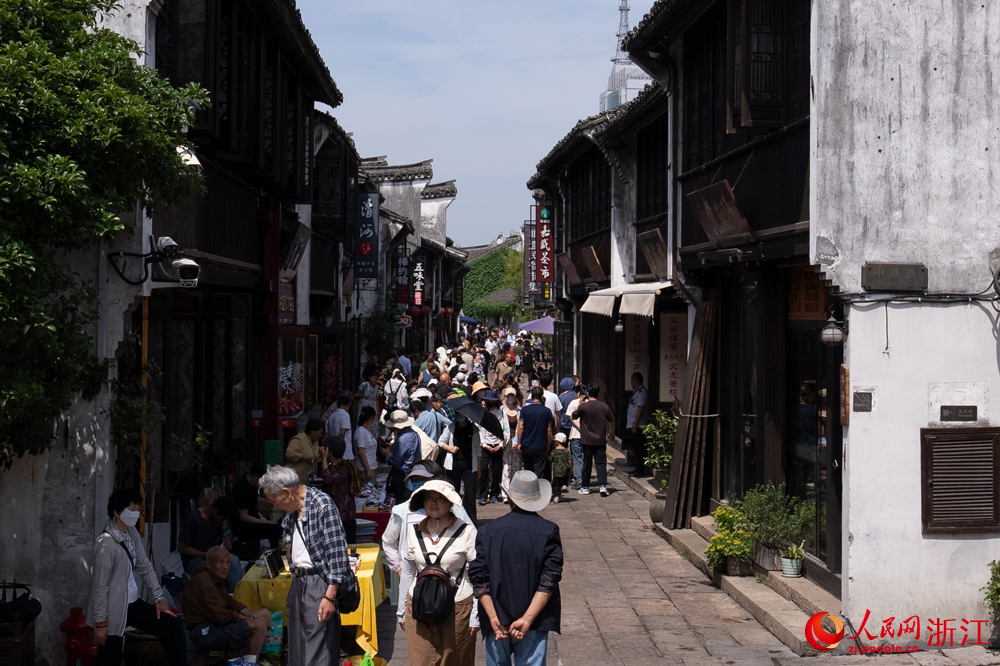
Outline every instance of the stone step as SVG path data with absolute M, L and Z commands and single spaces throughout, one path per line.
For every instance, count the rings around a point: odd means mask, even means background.
M 692 529 L 707 542 L 716 534 L 714 519 L 710 514 L 709 516 L 692 517 L 691 522 Z
M 805 627 L 809 617 L 802 609 L 767 586 L 760 583 L 753 577 L 738 577 L 722 576 L 721 589 L 741 605 L 762 625 L 799 656 L 817 655 L 817 651 L 808 644 L 805 637 Z
M 716 572 L 707 562 L 707 558 L 704 552 L 709 543 L 692 529 L 669 530 L 661 524 L 654 524 L 654 529 L 660 536 L 666 540 L 691 563 L 704 573 L 709 578 L 718 583 Z
M 809 616 L 819 612 L 827 612 L 839 616 L 841 611 L 841 601 L 825 590 L 804 577 L 793 578 L 783 576 L 780 571 L 765 571 L 759 567 L 755 566 L 755 572 L 760 578 L 762 582 L 783 597 L 794 603 Z

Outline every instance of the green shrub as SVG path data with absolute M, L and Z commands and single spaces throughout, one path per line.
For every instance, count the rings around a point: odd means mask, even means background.
M 994 560 L 989 563 L 990 571 L 990 579 L 987 585 L 980 589 L 980 591 L 985 591 L 984 602 L 990 612 L 991 618 L 994 623 L 1000 622 L 1000 561 Z
M 764 483 L 746 492 L 741 505 L 741 528 L 757 543 L 764 547 L 782 550 L 802 538 L 810 513 L 800 509 L 801 504 L 798 499 L 787 495 L 784 482 L 777 487 L 772 483 Z
M 650 468 L 665 468 L 671 464 L 678 423 L 678 419 L 662 410 L 657 410 L 652 413 L 650 423 L 641 427 L 643 433 L 646 437 L 647 455 L 643 463 Z

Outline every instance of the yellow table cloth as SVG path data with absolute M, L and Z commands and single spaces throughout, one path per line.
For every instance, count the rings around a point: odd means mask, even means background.
M 386 593 L 380 545 L 373 543 L 356 545 L 361 564 L 356 574 L 359 582 L 361 601 L 359 608 L 355 612 L 341 616 L 342 625 L 359 627 L 357 641 L 360 646 L 373 655 L 377 653 L 377 639 L 376 608 L 386 599 Z M 251 567 L 234 591 L 233 598 L 247 606 L 251 610 L 265 608 L 271 613 L 282 611 L 287 625 L 286 601 L 291 585 L 291 576 L 287 571 L 274 579 L 267 578 L 265 570 L 257 565 Z

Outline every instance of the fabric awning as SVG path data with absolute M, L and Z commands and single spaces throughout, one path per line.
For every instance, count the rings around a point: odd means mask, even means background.
M 595 291 L 590 294 L 580 311 L 613 317 L 615 299 L 621 295 L 622 299 L 620 314 L 629 314 L 648 317 L 653 317 L 656 296 L 660 295 L 664 290 L 672 288 L 672 281 L 661 281 L 657 282 L 621 285 Z
M 609 317 L 613 316 L 615 300 L 615 295 L 601 294 L 594 292 L 590 294 L 580 310 L 581 313 L 589 313 L 601 315 Z
M 653 317 L 655 305 L 655 294 L 627 294 L 622 294 L 622 299 L 619 312 L 622 316 L 628 314 L 652 318 Z

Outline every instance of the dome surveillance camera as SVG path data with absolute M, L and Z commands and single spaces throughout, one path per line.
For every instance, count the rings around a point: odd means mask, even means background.
M 187 258 L 180 258 L 172 261 L 172 267 L 179 277 L 181 286 L 188 288 L 193 288 L 197 286 L 200 270 L 199 264 L 192 260 Z
M 169 237 L 163 237 L 159 237 L 156 242 L 156 249 L 167 259 L 173 259 L 183 255 L 183 250 L 176 241 Z

